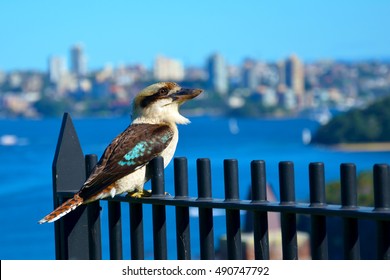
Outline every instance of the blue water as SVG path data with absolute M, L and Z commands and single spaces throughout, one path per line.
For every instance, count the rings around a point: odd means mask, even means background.
M 302 142 L 302 130 L 308 129 L 314 132 L 319 124 L 305 119 L 263 120 L 247 119 L 238 119 L 233 122 L 227 118 L 217 117 L 191 117 L 192 124 L 179 127 L 180 137 L 176 155 L 188 157 L 190 196 L 196 196 L 197 192 L 195 167 L 197 158 L 211 158 L 212 169 L 213 197 L 224 198 L 223 181 L 223 159 L 236 158 L 239 162 L 240 198 L 246 198 L 250 181 L 250 161 L 256 159 L 265 160 L 267 165 L 267 179 L 278 195 L 278 162 L 288 160 L 294 161 L 296 178 L 296 198 L 304 201 L 308 196 L 308 163 L 319 161 L 326 163 L 326 181 L 339 179 L 339 164 L 346 162 L 353 162 L 357 164 L 357 171 L 371 169 L 374 163 L 389 163 L 390 152 L 341 152 L 313 146 L 305 146 Z M 52 189 L 51 166 L 62 119 L 45 119 L 43 120 L 0 120 L 0 135 L 15 135 L 17 139 L 16 144 L 9 146 L 0 145 L 0 259 L 53 259 L 55 255 L 53 228 L 52 224 L 38 225 L 37 221 L 52 210 Z M 85 154 L 92 153 L 100 155 L 108 143 L 128 125 L 129 118 L 109 118 L 105 119 L 73 119 Z M 145 254 L 148 258 L 153 256 L 152 239 L 151 208 L 145 204 L 144 209 Z M 128 214 L 128 205 L 122 205 L 124 219 L 123 228 L 124 258 L 130 258 Z M 168 235 L 169 257 L 176 258 L 176 252 L 174 219 L 168 218 Z M 196 259 L 199 255 L 198 236 L 198 220 L 193 216 L 191 223 L 192 255 Z M 107 237 L 106 202 L 102 202 L 103 208 L 102 214 L 103 258 L 109 258 Z M 218 246 L 218 237 L 225 232 L 225 218 L 220 211 L 216 211 L 214 216 L 216 246 Z M 166 191 L 174 194 L 172 163 L 166 169 Z M 174 208 L 168 206 L 167 211 L 169 217 L 174 217 Z M 231 124 L 239 129 L 236 134 L 232 133 Z

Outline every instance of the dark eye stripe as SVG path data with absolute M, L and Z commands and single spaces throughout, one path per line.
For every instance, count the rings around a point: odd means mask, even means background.
M 158 90 L 158 92 L 152 95 L 144 97 L 140 103 L 140 106 L 143 108 L 147 107 L 148 105 L 162 97 L 165 97 L 169 91 L 168 88 L 164 87 Z
M 145 108 L 146 107 L 154 101 L 155 101 L 155 97 L 156 99 L 155 95 L 150 95 L 152 96 L 148 96 L 142 99 L 140 103 L 141 108 Z

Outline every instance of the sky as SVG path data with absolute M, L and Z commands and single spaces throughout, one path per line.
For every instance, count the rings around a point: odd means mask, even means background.
M 0 69 L 4 71 L 21 70 L 46 70 L 48 57 L 54 55 L 62 56 L 69 61 L 69 51 L 72 45 L 81 42 L 87 55 L 89 69 L 98 69 L 106 65 L 116 65 L 141 63 L 148 67 L 152 65 L 156 55 L 162 55 L 181 60 L 187 66 L 203 66 L 207 57 L 216 52 L 221 53 L 229 64 L 239 65 L 247 57 L 267 61 L 277 61 L 285 58 L 294 53 L 305 61 L 312 61 L 324 59 L 351 60 L 374 59 L 390 59 L 390 0 L 325 0 L 244 0 L 236 1 L 204 0 L 188 1 L 178 0 L 154 1 L 150 0 L 134 1 L 129 0 L 89 1 L 74 0 L 58 1 L 0 0 Z

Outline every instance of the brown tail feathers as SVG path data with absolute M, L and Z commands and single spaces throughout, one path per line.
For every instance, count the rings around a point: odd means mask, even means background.
M 83 202 L 83 198 L 80 197 L 79 194 L 75 194 L 74 197 L 68 200 L 61 205 L 53 211 L 38 222 L 40 224 L 42 224 L 48 222 L 53 222 L 59 219 L 78 207 L 79 206 L 84 203 Z

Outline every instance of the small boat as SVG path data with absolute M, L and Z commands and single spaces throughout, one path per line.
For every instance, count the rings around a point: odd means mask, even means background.
M 302 141 L 304 145 L 306 145 L 310 144 L 312 138 L 311 131 L 308 129 L 306 128 L 302 130 Z
M 236 135 L 234 134 L 238 134 L 240 129 L 239 130 L 237 119 L 234 118 L 230 118 L 228 123 L 229 127 L 229 129 L 230 133 Z
M 17 144 L 18 140 L 17 136 L 8 134 L 0 136 L 0 145 L 5 146 L 13 146 Z

